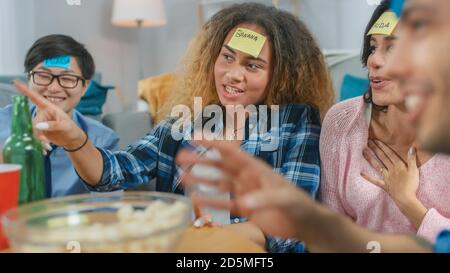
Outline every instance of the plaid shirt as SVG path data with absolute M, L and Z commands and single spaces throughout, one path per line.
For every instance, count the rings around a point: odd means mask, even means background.
M 279 116 L 279 126 L 275 127 L 268 126 L 269 130 L 268 134 L 276 134 L 280 138 L 277 148 L 271 152 L 261 148 L 269 140 L 262 134 L 249 133 L 241 143 L 241 149 L 246 152 L 263 160 L 273 167 L 274 171 L 280 173 L 290 181 L 307 192 L 314 198 L 318 189 L 320 177 L 319 141 L 320 129 L 320 122 L 319 113 L 309 106 L 302 104 L 289 104 L 280 107 Z M 95 188 L 87 185 L 92 191 L 110 191 L 133 188 L 145 183 L 156 182 L 156 191 L 184 194 L 183 189 L 179 182 L 180 170 L 174 159 L 177 153 L 181 148 L 190 146 L 189 141 L 184 139 L 176 141 L 171 135 L 171 128 L 176 119 L 167 119 L 161 123 L 142 139 L 128 147 L 127 151 L 112 152 L 104 149 L 98 148 L 102 155 L 104 164 L 102 177 L 100 182 Z M 283 240 L 267 236 L 267 249 L 272 252 L 301 252 L 305 250 L 303 244 L 292 240 Z M 245 221 L 245 219 L 232 217 L 231 222 Z
M 450 231 L 448 230 L 443 230 L 438 236 L 434 245 L 433 250 L 436 253 L 450 253 Z

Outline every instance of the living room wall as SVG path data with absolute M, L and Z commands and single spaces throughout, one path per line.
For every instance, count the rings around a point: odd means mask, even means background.
M 69 35 L 84 43 L 92 53 L 96 61 L 98 71 L 102 73 L 103 83 L 115 85 L 120 93 L 116 91 L 108 97 L 104 112 L 117 112 L 126 109 L 135 109 L 137 100 L 136 91 L 139 78 L 139 62 L 142 62 L 143 77 L 146 77 L 176 70 L 190 40 L 197 31 L 198 24 L 196 0 L 164 0 L 168 24 L 164 26 L 154 28 L 132 29 L 118 27 L 111 25 L 112 0 L 80 0 L 80 5 L 68 5 L 66 0 L 0 0 L 0 74 L 15 74 L 23 72 L 22 63 L 26 50 L 36 38 L 52 33 L 61 33 Z M 351 49 L 358 50 L 361 44 L 363 31 L 373 9 L 365 0 L 301 0 L 301 17 L 310 28 L 322 47 L 328 49 Z

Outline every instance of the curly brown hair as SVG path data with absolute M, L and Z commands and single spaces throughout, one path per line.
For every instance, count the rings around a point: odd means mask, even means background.
M 265 103 L 269 105 L 281 105 L 291 103 L 305 103 L 319 110 L 322 118 L 334 101 L 334 93 L 328 69 L 326 63 L 319 47 L 305 25 L 297 18 L 290 13 L 257 3 L 246 3 L 233 5 L 218 12 L 205 24 L 193 40 L 184 59 L 184 69 L 178 77 L 179 81 L 171 97 L 162 109 L 163 113 L 170 113 L 172 106 L 179 104 L 185 104 L 192 108 L 193 102 L 193 97 L 202 97 L 203 105 L 220 104 L 215 86 L 214 75 L 214 65 L 228 33 L 238 25 L 245 23 L 254 24 L 264 29 L 268 39 L 272 44 L 273 69 Z

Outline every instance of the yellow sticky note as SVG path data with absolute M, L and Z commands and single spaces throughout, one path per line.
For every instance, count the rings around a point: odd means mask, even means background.
M 250 55 L 256 58 L 258 57 L 263 47 L 266 40 L 266 37 L 258 33 L 248 29 L 242 28 L 238 28 L 235 32 L 230 40 L 227 45 L 232 48 L 240 51 Z
M 398 23 L 398 19 L 395 13 L 391 11 L 386 11 L 388 12 L 383 13 L 380 17 L 375 23 L 370 30 L 367 35 L 377 34 L 390 35 L 391 35 Z

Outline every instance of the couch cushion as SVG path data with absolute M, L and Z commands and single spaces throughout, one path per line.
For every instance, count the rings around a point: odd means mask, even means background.
M 12 103 L 12 97 L 18 95 L 20 95 L 15 89 L 13 85 L 9 84 L 0 83 L 0 108 L 4 107 Z
M 138 86 L 138 96 L 149 104 L 149 111 L 154 124 L 156 124 L 160 121 L 165 118 L 163 114 L 157 112 L 168 97 L 170 93 L 173 89 L 175 87 L 176 77 L 174 74 L 163 74 L 156 76 L 152 77 L 139 81 Z
M 91 81 L 85 94 L 81 99 L 79 103 L 76 107 L 78 111 L 85 115 L 102 115 L 102 108 L 106 100 L 107 93 L 109 89 L 114 89 L 114 86 L 102 85 L 95 81 Z
M 368 90 L 369 86 L 369 82 L 366 78 L 362 78 L 347 74 L 346 74 L 343 79 L 343 80 L 340 92 L 340 101 L 341 101 L 362 95 L 363 94 Z

